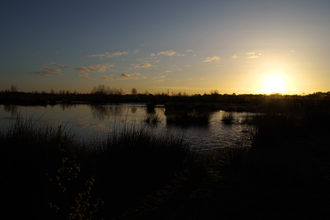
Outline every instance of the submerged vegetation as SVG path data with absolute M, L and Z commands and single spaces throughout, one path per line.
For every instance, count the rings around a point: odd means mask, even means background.
M 212 113 L 205 105 L 201 105 L 189 106 L 182 104 L 178 104 L 168 103 L 165 105 L 166 111 L 165 110 L 166 119 L 166 123 L 168 124 L 183 125 L 206 125 L 209 123 Z
M 207 112 L 197 112 L 193 111 L 195 112 L 180 112 L 168 113 L 166 116 L 166 122 L 167 124 L 186 125 L 207 125 L 209 122 L 211 115 L 211 113 Z
M 146 122 L 148 124 L 156 124 L 161 122 L 161 117 L 157 114 L 153 113 L 155 114 L 147 114 L 145 117 L 144 122 Z
M 232 122 L 234 118 L 232 112 L 225 112 L 222 117 L 222 121 L 226 124 L 232 124 Z

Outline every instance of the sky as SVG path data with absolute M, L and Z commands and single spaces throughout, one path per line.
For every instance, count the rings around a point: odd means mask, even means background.
M 28 92 L 35 91 L 65 90 L 87 93 L 91 92 L 93 87 L 102 84 L 113 88 L 122 89 L 127 95 L 135 87 L 139 93 L 173 93 L 202 94 L 217 90 L 222 94 L 259 94 L 277 92 L 285 94 L 305 94 L 330 91 L 330 0 L 278 0 L 274 1 L 262 0 L 206 0 L 200 1 L 184 0 L 151 1 L 147 0 L 93 1 L 76 0 L 38 1 L 30 1 L 2 0 L 0 10 L 0 91 L 7 89 L 16 84 L 18 91 Z

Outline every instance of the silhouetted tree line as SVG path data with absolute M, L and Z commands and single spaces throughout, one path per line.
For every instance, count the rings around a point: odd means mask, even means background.
M 152 105 L 159 104 L 169 104 L 173 107 L 179 109 L 184 107 L 193 109 L 200 108 L 206 108 L 209 110 L 218 110 L 262 112 L 297 112 L 304 106 L 313 106 L 317 101 L 317 105 L 328 106 L 330 99 L 330 92 L 318 92 L 306 95 L 284 95 L 276 93 L 270 95 L 260 94 L 219 94 L 218 90 L 213 90 L 209 93 L 189 95 L 184 92 L 173 93 L 163 93 L 150 94 L 149 92 L 139 93 L 136 88 L 132 88 L 131 94 L 124 94 L 123 90 L 102 85 L 95 86 L 90 93 L 80 93 L 62 90 L 55 92 L 52 88 L 49 93 L 44 91 L 40 92 L 36 91 L 28 92 L 18 92 L 16 85 L 11 85 L 11 88 L 0 92 L 0 104 L 33 105 L 54 105 L 58 103 L 64 103 L 68 104 L 79 103 L 89 103 L 93 104 L 112 103 L 139 102 L 148 103 Z

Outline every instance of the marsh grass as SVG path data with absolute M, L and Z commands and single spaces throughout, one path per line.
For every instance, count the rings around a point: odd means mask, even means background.
M 16 218 L 24 218 L 43 219 L 48 216 L 52 219 L 64 219 L 68 217 L 86 219 L 92 214 L 91 218 L 112 218 L 122 215 L 137 206 L 143 198 L 160 189 L 177 177 L 178 173 L 187 172 L 192 174 L 188 186 L 203 176 L 204 169 L 202 163 L 195 164 L 195 153 L 191 152 L 189 144 L 185 143 L 181 136 L 166 135 L 160 136 L 154 134 L 145 127 L 126 127 L 119 131 L 115 131 L 106 136 L 97 138 L 89 142 L 77 140 L 77 138 L 64 128 L 51 126 L 37 122 L 31 119 L 26 120 L 18 118 L 15 122 L 5 129 L 0 129 L 0 139 L 1 175 L 5 184 L 2 194 L 1 218 L 7 219 Z M 104 206 L 100 206 L 100 201 L 104 202 Z
M 147 114 L 144 119 L 144 123 L 145 122 L 148 124 L 157 124 L 161 122 L 161 117 L 157 114 Z
M 229 125 L 232 124 L 232 123 L 234 119 L 233 113 L 231 112 L 226 112 L 222 115 L 222 119 L 221 119 L 224 123 Z
M 272 113 L 265 114 L 258 114 L 249 118 L 244 122 L 254 126 L 254 128 L 251 132 L 251 137 L 255 146 L 259 145 L 262 146 L 267 146 L 277 143 L 286 141 L 292 138 L 307 135 L 309 135 L 309 132 L 314 132 L 306 126 L 304 119 L 296 115 L 283 114 L 277 113 L 278 114 Z

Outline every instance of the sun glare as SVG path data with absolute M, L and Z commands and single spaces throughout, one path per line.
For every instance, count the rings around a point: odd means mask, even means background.
M 266 81 L 264 91 L 266 94 L 277 93 L 284 93 L 285 91 L 284 81 L 283 81 L 282 77 L 278 76 L 270 76 Z

